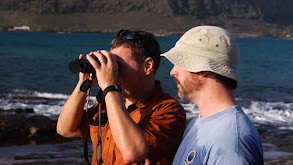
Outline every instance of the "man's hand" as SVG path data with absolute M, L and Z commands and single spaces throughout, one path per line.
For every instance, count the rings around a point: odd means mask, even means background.
M 96 71 L 96 75 L 100 88 L 103 90 L 107 87 L 111 85 L 117 84 L 118 70 L 118 64 L 117 64 L 115 56 L 109 52 L 105 50 L 101 50 L 101 51 L 92 52 L 87 55 L 87 58 L 88 60 L 95 69 Z M 97 57 L 97 58 L 99 61 L 99 62 L 94 59 L 93 56 Z

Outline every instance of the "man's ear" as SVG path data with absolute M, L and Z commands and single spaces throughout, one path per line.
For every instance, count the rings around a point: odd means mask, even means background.
M 154 72 L 154 62 L 152 58 L 151 57 L 147 57 L 144 62 L 144 70 L 147 75 L 148 75 Z
M 197 78 L 198 79 L 205 80 L 206 78 L 211 77 L 213 73 L 208 71 L 203 71 L 199 72 L 193 74 L 198 76 L 196 76 Z

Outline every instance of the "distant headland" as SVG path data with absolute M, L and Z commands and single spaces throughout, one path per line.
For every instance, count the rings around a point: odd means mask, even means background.
M 293 0 L 283 0 L 281 4 L 278 0 L 256 0 L 254 1 L 240 0 L 223 1 L 219 0 L 167 0 L 163 1 L 151 0 L 145 1 L 115 0 L 93 0 L 67 1 L 45 0 L 33 1 L 35 0 L 1 0 L 0 5 L 0 31 L 12 30 L 62 32 L 109 33 L 114 33 L 122 29 L 137 29 L 149 31 L 157 35 L 180 35 L 192 27 L 202 25 L 213 25 L 223 27 L 238 37 L 264 37 L 287 38 L 293 38 Z

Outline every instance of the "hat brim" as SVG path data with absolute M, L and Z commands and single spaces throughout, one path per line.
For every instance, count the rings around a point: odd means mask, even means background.
M 217 63 L 212 60 L 202 56 L 199 56 L 203 53 L 208 53 L 206 52 L 193 52 L 192 54 L 179 49 L 175 47 L 173 47 L 173 48 L 166 52 L 160 55 L 166 57 L 171 63 L 187 71 L 195 73 L 203 71 L 208 71 L 213 72 L 218 74 L 232 79 L 238 81 L 240 81 L 239 76 L 237 69 L 234 69 L 229 66 L 222 65 Z M 195 54 L 199 54 L 197 56 L 193 55 Z

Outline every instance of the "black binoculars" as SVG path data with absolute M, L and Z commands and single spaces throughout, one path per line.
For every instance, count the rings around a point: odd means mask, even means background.
M 85 73 L 95 73 L 95 69 L 94 68 L 89 62 L 87 59 L 78 59 L 71 61 L 69 64 L 69 68 L 72 73 L 76 74 L 80 72 Z M 99 64 L 100 66 L 101 64 L 98 59 L 97 57 L 93 56 L 93 57 Z

